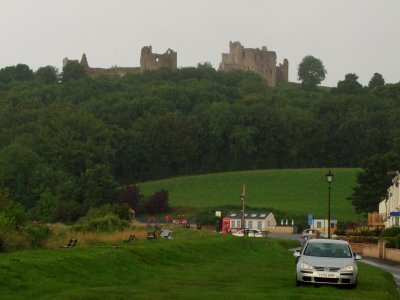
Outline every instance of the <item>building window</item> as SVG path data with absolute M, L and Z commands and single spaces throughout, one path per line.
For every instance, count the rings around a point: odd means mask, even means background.
M 322 228 L 322 223 L 321 225 L 322 222 L 321 221 L 317 221 L 317 228 Z
M 241 228 L 241 222 L 239 219 L 236 224 L 237 228 Z
M 257 224 L 257 229 L 262 230 L 262 221 L 258 221 Z
M 335 224 L 333 223 L 331 223 L 331 228 L 334 228 L 335 226 Z
M 235 222 L 233 219 L 231 222 L 231 228 L 235 228 Z

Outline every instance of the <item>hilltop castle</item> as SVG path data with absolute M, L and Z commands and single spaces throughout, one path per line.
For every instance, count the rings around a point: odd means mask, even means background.
M 288 70 L 289 64 L 287 59 L 284 59 L 283 64 L 276 65 L 277 59 L 276 51 L 268 51 L 267 47 L 262 47 L 262 49 L 244 48 L 239 41 L 235 42 L 230 42 L 230 53 L 222 53 L 222 61 L 219 66 L 219 70 L 224 71 L 234 70 L 237 69 L 245 71 L 252 71 L 262 76 L 266 81 L 268 85 L 274 87 L 280 82 L 288 82 Z
M 282 82 L 288 82 L 288 72 L 289 64 L 287 59 L 284 59 L 283 64 L 276 65 L 277 57 L 275 51 L 269 51 L 265 45 L 262 49 L 244 48 L 239 41 L 230 43 L 230 53 L 222 53 L 222 60 L 219 66 L 219 71 L 226 71 L 238 69 L 245 71 L 252 71 L 262 76 L 266 81 L 268 85 L 273 87 Z M 141 73 L 147 70 L 156 70 L 162 67 L 177 69 L 177 53 L 170 48 L 163 54 L 157 54 L 152 52 L 152 46 L 146 46 L 141 49 L 140 67 L 123 67 L 101 68 L 94 68 L 89 66 L 86 54 L 83 54 L 80 62 L 76 60 L 63 59 L 63 66 L 72 61 L 77 62 L 84 66 L 88 75 L 92 77 L 103 75 L 123 76 L 129 73 Z
M 177 52 L 175 52 L 171 49 L 169 49 L 163 54 L 152 53 L 152 46 L 146 46 L 141 49 L 140 67 L 123 67 L 101 68 L 93 68 L 89 66 L 87 58 L 85 52 L 82 56 L 80 62 L 77 60 L 69 60 L 67 57 L 63 59 L 63 67 L 67 64 L 72 61 L 78 62 L 84 67 L 86 71 L 89 76 L 94 77 L 102 75 L 106 75 L 123 76 L 130 73 L 140 73 L 146 70 L 154 70 L 158 69 L 162 67 L 167 67 L 173 69 L 177 69 Z

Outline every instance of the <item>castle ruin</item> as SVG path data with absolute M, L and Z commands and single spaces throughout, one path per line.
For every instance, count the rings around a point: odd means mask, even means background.
M 85 69 L 88 75 L 92 77 L 95 77 L 103 75 L 122 76 L 133 73 L 137 74 L 143 72 L 147 70 L 156 70 L 162 67 L 165 67 L 173 69 L 177 69 L 177 53 L 171 49 L 169 49 L 163 54 L 152 53 L 152 46 L 146 46 L 141 49 L 140 67 L 117 67 L 117 66 L 109 68 L 94 68 L 89 66 L 87 58 L 85 52 L 82 56 L 81 61 L 75 60 L 71 60 L 67 58 L 67 57 L 63 59 L 63 67 L 67 64 L 72 61 L 80 63 Z
M 264 45 L 261 49 L 257 48 L 244 48 L 239 41 L 229 43 L 229 53 L 223 53 L 221 62 L 219 66 L 219 71 L 239 70 L 255 72 L 265 79 L 269 86 L 274 87 L 279 83 L 284 82 L 288 82 L 288 74 L 289 64 L 287 59 L 284 59 L 282 64 L 277 65 L 277 56 L 275 51 L 269 51 Z M 80 61 L 76 60 L 63 59 L 63 66 L 72 61 L 80 63 L 85 69 L 88 75 L 92 77 L 96 77 L 102 75 L 123 76 L 127 74 L 133 73 L 137 74 L 142 73 L 147 70 L 156 70 L 163 67 L 169 68 L 173 70 L 177 69 L 177 53 L 170 48 L 163 54 L 152 53 L 152 46 L 146 46 L 141 49 L 140 67 L 126 67 L 94 68 L 89 66 L 86 54 L 83 54 Z
M 222 53 L 222 60 L 219 66 L 219 71 L 239 70 L 248 71 L 252 71 L 262 76 L 266 81 L 269 86 L 274 87 L 281 82 L 288 82 L 288 70 L 289 64 L 287 59 L 284 59 L 282 64 L 277 65 L 277 56 L 275 51 L 268 51 L 267 47 L 263 46 L 261 50 L 258 48 L 244 48 L 239 41 L 234 42 L 230 42 L 230 53 Z

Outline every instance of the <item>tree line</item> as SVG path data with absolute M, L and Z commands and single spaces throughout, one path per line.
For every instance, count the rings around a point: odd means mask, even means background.
M 163 69 L 118 77 L 88 77 L 81 65 L 70 63 L 59 74 L 56 68 L 49 66 L 41 68 L 34 72 L 25 64 L 0 69 L 0 188 L 6 190 L 11 199 L 29 209 L 36 218 L 54 221 L 74 220 L 86 214 L 90 208 L 118 202 L 118 191 L 124 191 L 127 185 L 147 180 L 183 175 L 227 171 L 274 168 L 358 167 L 370 157 L 400 150 L 400 105 L 400 84 L 386 84 L 379 74 L 372 77 L 374 83 L 365 88 L 357 81 L 357 74 L 349 74 L 333 89 L 307 85 L 283 84 L 275 88 L 268 87 L 261 77 L 254 73 L 241 71 L 219 72 L 206 63 L 193 67 L 175 70 Z M 141 208 L 152 207 L 142 201 Z

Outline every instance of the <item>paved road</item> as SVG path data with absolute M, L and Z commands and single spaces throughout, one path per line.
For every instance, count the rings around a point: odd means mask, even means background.
M 384 260 L 371 258 L 363 257 L 361 261 L 359 262 L 372 265 L 383 269 L 387 271 L 392 274 L 395 281 L 397 285 L 397 289 L 400 295 L 400 263 Z M 270 233 L 269 232 L 268 237 L 274 238 L 278 238 L 295 240 L 302 241 L 301 234 L 286 234 Z

